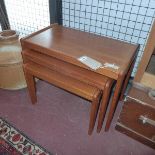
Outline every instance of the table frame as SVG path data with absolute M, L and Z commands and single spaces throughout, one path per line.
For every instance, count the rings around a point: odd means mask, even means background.
M 97 74 L 99 73 L 104 75 L 116 81 L 116 83 L 112 100 L 110 107 L 110 110 L 108 114 L 108 118 L 106 124 L 105 131 L 108 131 L 114 114 L 119 98 L 122 99 L 127 85 L 134 65 L 134 61 L 138 50 L 139 49 L 139 45 L 138 44 L 135 48 L 134 54 L 132 58 L 130 58 L 130 62 L 126 68 L 121 68 L 121 69 L 118 73 L 112 72 L 113 71 L 107 69 L 103 69 L 100 73 L 100 70 Z M 29 46 L 37 50 L 41 50 L 42 53 L 47 53 L 47 49 L 41 47 L 37 48 L 37 47 L 35 44 L 31 43 L 31 46 L 26 40 L 52 27 L 57 25 L 57 23 L 46 28 L 34 33 L 29 36 L 22 39 L 21 41 L 24 51 L 24 47 Z M 100 132 L 102 127 L 103 122 L 106 109 L 107 103 L 103 100 L 100 109 L 99 118 L 98 122 L 98 126 L 97 131 Z M 67 56 L 63 54 L 61 57 L 62 58 L 58 57 L 61 55 L 57 53 L 58 52 L 53 52 L 51 56 L 58 58 L 59 58 L 64 61 L 67 62 L 71 63 L 78 66 L 83 68 L 87 69 L 89 68 L 84 65 L 79 63 L 78 65 L 77 65 L 77 61 L 75 61 Z M 106 89 L 106 91 L 102 99 L 108 100 L 109 94 L 110 94 L 110 90 L 108 89 Z M 107 85 L 106 88 L 112 87 L 112 85 Z M 120 96 L 121 93 L 121 98 Z M 124 83 L 124 87 L 123 85 Z

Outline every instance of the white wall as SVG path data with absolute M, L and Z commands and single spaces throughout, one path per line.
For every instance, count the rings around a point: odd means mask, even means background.
M 33 32 L 37 30 L 47 26 L 50 24 L 49 11 L 49 7 L 48 0 L 5 0 L 6 7 L 8 14 L 9 20 L 11 27 L 11 29 L 17 30 L 20 34 L 20 36 L 24 36 Z
M 133 75 L 135 74 L 138 64 L 141 58 L 150 29 L 155 16 L 155 0 L 63 0 L 63 22 L 64 26 L 70 27 L 93 33 L 125 41 L 131 43 L 137 43 L 141 45 L 133 73 Z

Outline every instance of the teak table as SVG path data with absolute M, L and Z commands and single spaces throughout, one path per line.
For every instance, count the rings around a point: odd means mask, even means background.
M 134 45 L 120 41 L 109 38 L 96 35 L 68 28 L 55 24 L 30 35 L 22 39 L 21 40 L 23 51 L 23 56 L 25 65 L 29 61 L 25 59 L 27 58 L 26 53 L 32 53 L 34 52 L 42 55 L 40 58 L 45 56 L 53 58 L 69 65 L 69 64 L 78 67 L 79 69 L 91 72 L 97 77 L 102 77 L 108 81 L 102 89 L 104 91 L 101 104 L 100 106 L 98 123 L 97 130 L 99 133 L 102 127 L 102 126 L 108 98 L 110 94 L 111 87 L 114 81 L 116 81 L 114 92 L 111 103 L 110 107 L 110 111 L 109 111 L 105 129 L 106 131 L 109 129 L 111 121 L 113 117 L 117 103 L 121 92 L 121 98 L 122 98 L 130 76 L 131 72 L 133 68 L 134 62 L 139 45 Z M 87 56 L 92 58 L 98 61 L 103 64 L 107 64 L 110 66 L 105 66 L 96 70 L 94 70 L 85 65 L 77 59 L 82 56 Z M 86 82 L 90 80 L 92 85 L 96 86 L 101 89 L 101 86 L 97 85 L 97 79 L 91 80 L 91 76 L 89 74 L 89 79 L 84 81 Z M 64 65 L 60 65 L 60 69 L 61 71 Z M 46 60 L 45 62 L 40 65 L 45 65 Z M 114 68 L 113 66 L 117 66 L 119 68 Z M 30 57 L 31 61 L 35 60 Z M 105 92 L 104 88 L 107 88 Z

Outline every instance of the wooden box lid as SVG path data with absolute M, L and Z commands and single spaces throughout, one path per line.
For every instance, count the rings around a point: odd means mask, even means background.
M 150 90 L 142 86 L 138 86 L 134 84 L 131 88 L 128 94 L 129 95 L 127 95 L 125 100 L 133 100 L 137 102 L 145 105 L 150 106 L 154 108 L 155 108 L 155 100 L 151 99 L 148 94 Z

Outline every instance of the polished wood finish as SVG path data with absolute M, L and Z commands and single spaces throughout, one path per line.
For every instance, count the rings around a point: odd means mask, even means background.
M 105 131 L 108 131 L 113 117 L 115 111 L 118 101 L 121 89 L 125 76 L 126 75 L 122 76 L 124 75 L 120 75 L 120 77 L 118 79 L 116 84 L 114 93 L 110 107 L 109 114 L 108 112 L 108 117 L 106 122 Z
M 84 69 L 72 64 L 66 62 L 55 58 L 50 56 L 51 57 L 41 54 L 41 53 L 30 50 L 26 50 L 22 52 L 22 54 L 25 61 L 26 59 L 28 63 L 29 61 L 34 62 L 40 64 L 45 67 L 49 67 L 48 68 L 59 72 L 65 75 L 76 79 L 91 85 L 93 85 L 103 90 L 104 90 L 105 85 L 107 81 L 110 81 L 111 83 L 115 80 L 113 80 L 105 76 L 99 75 L 101 74 L 96 74 L 96 73 L 89 70 Z
M 42 29 L 32 33 L 31 34 L 24 37 L 20 39 L 22 43 L 22 39 L 23 40 L 33 37 L 31 36 L 34 36 L 48 29 L 54 27 L 52 26 L 57 25 L 59 24 L 56 23 L 52 24 Z
M 114 97 L 113 97 L 109 112 L 107 121 L 105 127 L 105 131 L 108 131 L 113 117 L 113 112 L 114 114 L 117 105 L 116 102 L 118 99 L 121 100 L 123 100 L 124 95 L 127 85 L 133 69 L 135 62 L 136 56 L 135 59 L 134 58 L 130 66 L 127 74 L 125 78 L 123 77 L 121 77 L 118 81 L 116 85 L 116 89 L 115 87 L 116 91 L 114 92 Z M 118 91 L 122 92 L 119 94 L 117 91 Z M 100 127 L 98 127 L 98 130 L 100 130 Z M 121 85 L 123 85 L 122 87 L 121 89 Z M 124 78 L 124 83 L 123 81 Z
M 37 101 L 36 91 L 35 80 L 34 76 L 31 75 L 28 71 L 24 69 L 24 72 L 27 85 L 29 92 L 29 96 L 30 94 L 32 104 L 35 104 Z
M 104 89 L 104 93 L 102 99 L 99 113 L 99 117 L 98 121 L 97 130 L 98 133 L 101 131 L 104 119 L 106 113 L 107 105 L 108 105 L 107 101 L 109 101 L 111 89 L 108 88 L 111 88 L 113 83 L 109 83 L 107 82 Z
M 36 77 L 49 82 L 50 83 L 56 86 L 66 90 L 82 97 L 90 101 L 92 101 L 90 113 L 90 120 L 88 134 L 92 134 L 93 129 L 95 124 L 96 116 L 97 118 L 97 113 L 99 105 L 99 102 L 101 95 L 102 92 L 97 88 L 74 79 L 64 75 L 52 70 L 46 68 L 34 63 L 27 63 L 29 64 L 24 64 L 24 66 L 25 76 L 29 87 L 28 87 L 31 97 L 32 102 L 33 104 L 36 100 L 36 97 L 34 87 L 34 77 Z M 33 85 L 32 83 L 33 80 Z M 31 95 L 32 94 L 34 95 Z
M 105 131 L 108 131 L 113 117 L 113 115 L 115 111 L 117 105 L 117 101 L 120 100 L 122 100 L 124 96 L 125 91 L 130 77 L 135 64 L 136 56 L 135 56 L 131 63 L 127 73 L 126 75 L 120 75 L 120 78 L 118 78 L 116 85 L 115 91 L 113 96 L 112 101 L 108 115 L 107 121 L 105 127 Z M 99 128 L 98 130 L 100 130 Z
M 155 149 L 155 123 L 154 125 L 147 122 L 147 121 L 140 119 L 140 118 L 144 116 L 146 118 L 150 119 L 155 122 L 155 101 L 148 97 L 148 92 L 141 89 L 135 88 L 133 86 L 129 93 L 124 104 L 123 108 L 116 126 L 116 129 L 141 142 L 145 144 L 150 146 Z
M 135 50 L 136 52 L 138 46 L 130 44 L 120 41 L 105 37 L 103 37 L 85 32 L 80 31 L 69 28 L 68 28 L 61 26 L 55 25 L 50 28 L 38 34 L 28 38 L 24 40 L 22 44 L 23 48 L 25 46 L 28 48 L 33 49 L 62 60 L 85 68 L 91 70 L 87 66 L 79 62 L 77 59 L 78 58 L 84 55 L 86 55 L 90 57 L 95 59 L 104 64 L 104 63 L 109 62 L 107 63 L 118 65 L 120 68 L 116 70 L 112 68 L 101 68 L 95 71 L 103 75 L 105 75 L 112 78 L 117 79 L 120 72 L 120 71 L 125 70 L 130 66 L 130 62 L 133 58 L 135 55 Z
M 134 45 L 120 41 L 109 38 L 88 33 L 72 29 L 57 25 L 53 25 L 53 26 L 27 38 L 21 40 L 23 50 L 31 50 L 39 52 L 44 55 L 51 57 L 76 66 L 83 69 L 90 71 L 98 76 L 108 77 L 110 79 L 116 80 L 116 84 L 114 93 L 108 118 L 106 130 L 108 130 L 119 98 L 122 88 L 122 86 L 128 73 L 129 73 L 129 69 L 136 55 L 136 52 L 139 46 L 138 45 Z M 104 65 L 106 63 L 118 65 L 119 69 L 115 69 L 111 67 L 107 67 L 96 69 L 98 70 L 93 70 L 88 67 L 76 59 L 84 55 L 96 59 Z M 101 108 L 99 116 L 99 127 L 98 131 L 102 129 L 102 124 L 105 112 L 105 108 L 107 105 L 107 101 L 110 91 L 112 84 L 109 83 L 108 93 L 103 94 L 103 98 L 100 108 Z M 89 79 L 85 79 L 85 81 L 89 81 L 89 83 L 93 83 L 93 85 L 97 86 L 96 77 L 94 81 Z M 106 101 L 103 100 L 106 98 Z M 128 82 L 128 78 L 126 82 Z M 103 91 L 103 86 L 102 89 Z

